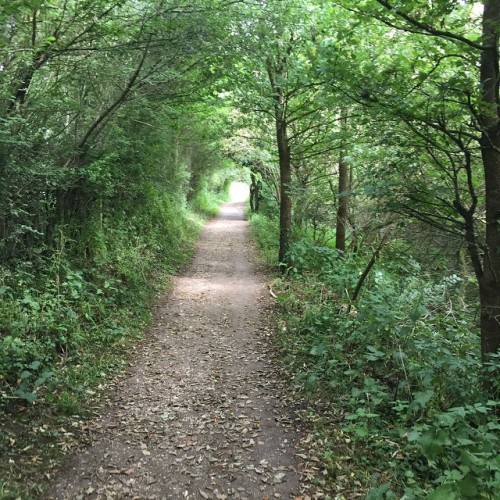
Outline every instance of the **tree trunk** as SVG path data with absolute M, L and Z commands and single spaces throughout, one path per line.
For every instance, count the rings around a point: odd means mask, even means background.
M 292 176 L 290 147 L 287 132 L 286 103 L 287 99 L 286 94 L 282 86 L 277 81 L 276 76 L 283 78 L 285 73 L 284 60 L 277 68 L 270 59 L 267 63 L 268 76 L 274 99 L 274 113 L 279 164 L 280 177 L 279 181 L 280 203 L 280 218 L 279 255 L 278 255 L 280 270 L 285 273 L 287 267 L 288 253 L 290 245 L 292 218 L 292 201 L 290 192 Z
M 37 19 L 38 11 L 34 8 L 31 23 L 32 27 L 31 42 L 33 53 L 30 64 L 20 69 L 15 82 L 15 87 L 13 90 L 11 99 L 8 105 L 7 111 L 9 114 L 15 111 L 20 111 L 23 106 L 27 96 L 29 88 L 36 73 L 50 58 L 51 43 L 44 44 L 39 50 L 36 50 L 36 44 L 38 20 Z
M 112 104 L 107 107 L 97 118 L 90 127 L 79 143 L 76 149 L 77 151 L 77 155 L 81 156 L 83 153 L 90 139 L 96 132 L 99 128 L 119 107 L 125 103 L 129 95 L 134 88 L 148 56 L 150 44 L 152 39 L 152 35 L 149 35 L 148 39 L 137 68 L 131 76 L 126 86 Z
M 500 346 L 500 143 L 499 88 L 500 80 L 498 44 L 500 33 L 500 0 L 484 0 L 484 6 L 482 40 L 484 48 L 482 52 L 480 74 L 481 78 L 482 102 L 481 124 L 483 129 L 481 140 L 481 150 L 485 181 L 486 219 L 485 251 L 483 261 L 483 272 L 479 280 L 481 311 L 481 350 L 483 362 L 487 360 L 489 354 L 498 353 Z
M 361 274 L 359 278 L 356 286 L 351 298 L 351 303 L 354 303 L 358 298 L 360 292 L 365 282 L 368 275 L 379 257 L 382 250 L 384 246 L 388 243 L 391 232 L 391 228 L 388 228 L 385 233 L 376 249 L 371 258 L 365 269 Z M 350 307 L 348 312 L 352 311 Z
M 500 312 L 499 308 L 500 302 L 500 294 L 497 282 L 491 288 L 486 284 L 480 283 L 480 294 L 481 314 L 480 318 L 481 338 L 481 353 L 483 362 L 488 361 L 489 355 L 499 351 L 499 330 Z
M 345 154 L 342 146 L 341 148 L 338 165 L 338 206 L 336 224 L 336 249 L 344 253 L 346 250 L 346 230 L 348 222 L 348 218 L 350 182 L 350 170 L 348 165 L 345 160 Z M 341 112 L 341 134 L 345 133 L 347 122 L 346 113 L 344 109 Z M 342 143 L 344 143 L 344 139 L 342 137 Z
M 348 195 L 349 187 L 349 165 L 345 162 L 343 153 L 341 152 L 339 159 L 339 174 L 338 197 L 338 205 L 336 225 L 336 249 L 342 252 L 346 252 L 346 231 L 348 220 L 349 194 Z
M 292 212 L 292 203 L 290 191 L 292 177 L 291 172 L 291 157 L 286 128 L 286 124 L 284 120 L 276 119 L 277 143 L 279 156 L 280 178 L 280 227 L 279 262 L 280 267 L 283 272 L 286 270 L 291 234 Z
M 257 213 L 259 209 L 260 193 L 261 182 L 258 179 L 256 174 L 253 170 L 250 175 L 251 179 L 250 192 L 250 206 L 252 213 Z

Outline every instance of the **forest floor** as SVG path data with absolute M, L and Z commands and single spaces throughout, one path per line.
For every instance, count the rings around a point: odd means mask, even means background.
M 70 455 L 62 469 L 56 474 L 43 497 L 47 499 L 111 498 L 162 499 L 252 499 L 323 498 L 310 481 L 310 472 L 305 464 L 308 439 L 274 360 L 276 356 L 269 342 L 271 329 L 269 320 L 270 296 L 265 283 L 266 277 L 258 268 L 252 248 L 248 241 L 242 203 L 228 203 L 223 206 L 218 217 L 208 223 L 200 238 L 195 258 L 182 274 L 174 279 L 173 288 L 159 300 L 150 332 L 131 358 L 129 368 L 113 386 L 102 407 L 88 425 L 89 444 Z

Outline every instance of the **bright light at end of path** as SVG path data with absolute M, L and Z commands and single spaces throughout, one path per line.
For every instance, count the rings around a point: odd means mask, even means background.
M 247 200 L 249 196 L 249 187 L 246 183 L 240 182 L 232 182 L 229 192 L 230 200 L 232 202 L 243 202 Z

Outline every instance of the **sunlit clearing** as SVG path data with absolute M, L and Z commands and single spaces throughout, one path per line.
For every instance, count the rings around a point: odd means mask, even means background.
M 246 183 L 240 182 L 232 182 L 229 192 L 230 202 L 243 202 L 247 200 L 249 196 L 249 187 Z

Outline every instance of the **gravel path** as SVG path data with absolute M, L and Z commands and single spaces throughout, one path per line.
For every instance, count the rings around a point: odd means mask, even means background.
M 251 248 L 248 243 L 242 204 L 224 204 L 219 216 L 207 225 L 200 239 L 196 258 L 183 274 L 175 279 L 173 290 L 160 300 L 149 337 L 142 345 L 132 367 L 117 385 L 107 407 L 91 424 L 92 444 L 71 457 L 44 497 L 48 499 L 86 498 L 183 499 L 252 499 L 301 498 L 300 461 L 297 452 L 300 435 L 293 413 L 282 400 L 279 377 L 274 371 L 266 343 L 266 308 L 269 304 L 269 293 L 260 274 L 255 270 Z

